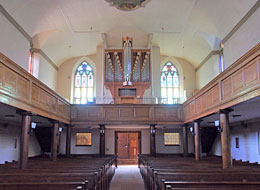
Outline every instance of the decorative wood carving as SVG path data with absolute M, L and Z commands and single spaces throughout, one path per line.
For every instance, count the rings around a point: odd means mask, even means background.
M 65 123 L 70 123 L 70 104 L 64 99 L 48 87 L 12 61 L 2 54 L 0 52 L 0 102 L 28 111 L 33 112 L 42 116 L 47 117 L 51 119 L 58 120 Z

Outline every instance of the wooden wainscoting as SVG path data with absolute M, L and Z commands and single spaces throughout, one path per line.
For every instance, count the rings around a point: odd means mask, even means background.
M 46 117 L 66 123 L 70 123 L 70 103 L 56 93 L 15 63 L 2 54 L 0 52 L 0 102 L 37 114 Z
M 234 105 L 258 96 L 260 95 L 260 43 L 253 48 L 224 71 L 200 90 L 192 97 L 183 104 L 184 114 L 185 118 L 185 122 L 189 122 L 196 119 L 200 118 L 218 111 L 221 109 L 227 108 Z
M 103 124 L 101 123 L 108 124 L 142 124 L 179 124 L 183 123 L 182 109 L 182 105 L 163 105 L 143 104 L 145 105 L 137 104 L 125 104 L 121 105 L 119 104 L 115 104 L 109 105 L 102 104 L 98 105 L 72 105 L 72 109 L 71 120 L 72 124 Z

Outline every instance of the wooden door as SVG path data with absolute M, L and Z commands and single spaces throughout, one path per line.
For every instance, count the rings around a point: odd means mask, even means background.
M 130 133 L 128 134 L 129 148 L 129 159 L 137 159 L 138 151 L 138 133 Z
M 117 137 L 118 157 L 120 159 L 128 159 L 129 155 L 128 146 L 128 133 L 118 133 Z
M 137 159 L 137 156 L 139 152 L 139 132 L 118 132 L 115 134 L 117 134 L 116 138 L 117 138 L 116 148 L 116 152 L 118 156 L 118 159 Z

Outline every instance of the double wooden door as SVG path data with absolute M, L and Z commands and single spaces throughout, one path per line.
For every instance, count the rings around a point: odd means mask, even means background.
M 140 149 L 140 132 L 116 132 L 116 154 L 118 155 L 118 159 L 137 159 Z

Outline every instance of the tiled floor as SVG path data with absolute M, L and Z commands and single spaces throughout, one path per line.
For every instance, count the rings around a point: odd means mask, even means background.
M 144 190 L 144 184 L 138 168 L 137 165 L 120 165 L 116 170 L 116 172 L 112 180 L 111 185 L 109 190 Z

